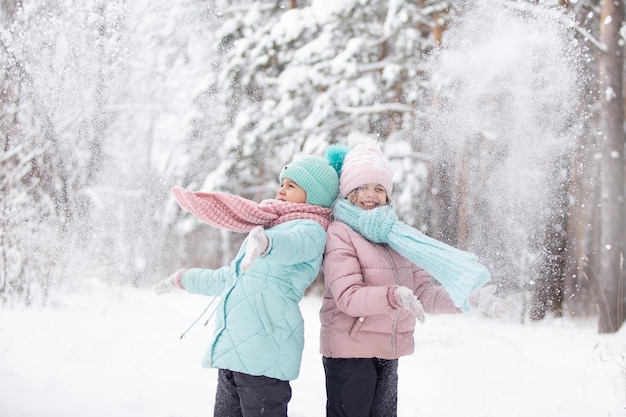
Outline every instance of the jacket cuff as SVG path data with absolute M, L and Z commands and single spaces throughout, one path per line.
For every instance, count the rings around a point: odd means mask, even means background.
M 396 309 L 400 308 L 400 306 L 397 302 L 395 298 L 395 292 L 398 287 L 398 285 L 393 285 L 388 288 L 387 295 L 389 305 L 393 308 Z
M 179 269 L 176 274 L 174 280 L 174 284 L 181 289 L 184 289 L 184 287 L 182 283 L 182 277 L 184 273 L 189 269 L 187 268 L 181 268 L 183 269 Z

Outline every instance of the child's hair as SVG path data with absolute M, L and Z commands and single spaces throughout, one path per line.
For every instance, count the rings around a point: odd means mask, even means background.
M 306 156 L 289 164 L 282 169 L 279 177 L 281 184 L 284 178 L 290 179 L 300 186 L 306 193 L 307 198 L 306 203 L 329 208 L 337 197 L 339 184 L 338 170 L 326 159 L 314 156 Z

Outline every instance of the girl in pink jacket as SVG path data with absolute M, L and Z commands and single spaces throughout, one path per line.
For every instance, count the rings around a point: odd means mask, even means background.
M 397 411 L 398 357 L 413 354 L 415 321 L 424 322 L 424 313 L 460 313 L 464 309 L 456 305 L 444 286 L 433 280 L 430 274 L 386 243 L 384 238 L 372 238 L 374 229 L 394 230 L 379 221 L 369 226 L 361 215 L 390 204 L 389 196 L 393 190 L 392 173 L 388 162 L 376 144 L 359 144 L 348 152 L 345 147 L 341 152 L 340 195 L 334 206 L 336 219 L 328 227 L 323 266 L 325 289 L 320 315 L 321 323 L 320 346 L 326 378 L 327 406 L 327 417 L 396 417 Z M 353 227 L 336 218 L 349 218 L 344 214 L 338 215 L 342 206 L 353 216 Z M 359 232 L 357 224 L 368 231 L 369 240 Z M 488 276 L 477 285 L 483 285 Z

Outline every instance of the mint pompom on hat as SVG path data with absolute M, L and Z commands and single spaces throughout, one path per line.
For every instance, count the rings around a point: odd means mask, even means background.
M 281 183 L 286 178 L 290 179 L 300 186 L 306 192 L 307 198 L 306 203 L 329 208 L 335 200 L 337 196 L 339 187 L 339 179 L 338 170 L 326 159 L 315 156 L 306 156 L 289 164 L 282 169 L 279 179 Z

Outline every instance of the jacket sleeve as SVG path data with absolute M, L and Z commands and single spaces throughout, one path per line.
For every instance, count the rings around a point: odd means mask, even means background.
M 362 274 L 358 252 L 352 239 L 354 235 L 346 224 L 334 221 L 329 227 L 327 233 L 327 241 L 323 264 L 324 279 L 326 287 L 334 299 L 339 310 L 352 317 L 356 317 L 387 313 L 394 309 L 389 303 L 388 298 L 389 289 L 393 284 L 382 286 L 366 285 Z
M 292 222 L 293 226 L 286 229 L 277 230 L 274 228 L 269 228 L 264 231 L 268 238 L 268 248 L 262 257 L 271 257 L 272 263 L 287 265 L 292 265 L 304 262 L 309 262 L 319 258 L 322 256 L 326 241 L 326 233 L 323 227 L 318 223 L 314 221 L 299 221 Z
M 212 296 L 217 296 L 221 294 L 226 284 L 232 277 L 232 269 L 229 265 L 218 269 L 191 268 L 184 272 L 181 278 L 181 283 L 185 290 L 190 293 Z
M 462 311 L 454 305 L 453 301 L 443 286 L 439 284 L 422 268 L 414 264 L 413 267 L 414 287 L 413 289 L 415 294 L 424 308 L 425 312 L 432 314 L 441 313 L 461 313 Z

